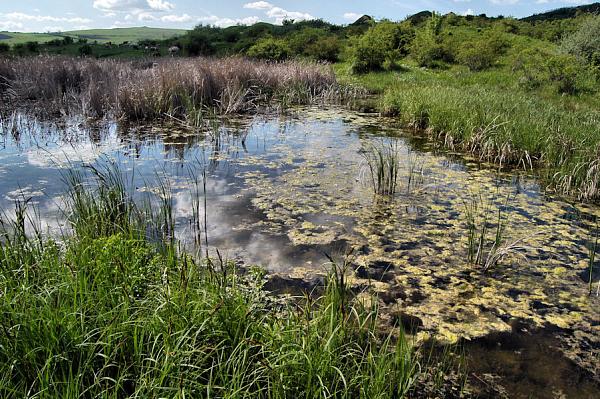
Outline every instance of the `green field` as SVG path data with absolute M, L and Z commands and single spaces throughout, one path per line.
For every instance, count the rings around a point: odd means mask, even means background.
M 42 43 L 57 39 L 61 39 L 66 36 L 70 36 L 76 39 L 82 38 L 101 43 L 111 42 L 115 43 L 130 42 L 136 42 L 147 39 L 150 40 L 165 40 L 175 36 L 179 36 L 185 34 L 187 30 L 141 27 L 133 28 L 97 29 L 50 33 L 29 33 L 7 32 L 0 32 L 0 42 L 11 44 L 25 43 L 31 41 L 35 41 Z

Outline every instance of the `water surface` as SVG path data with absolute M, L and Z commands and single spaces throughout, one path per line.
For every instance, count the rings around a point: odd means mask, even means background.
M 152 126 L 130 126 L 108 121 L 91 125 L 77 118 L 53 123 L 36 121 L 21 115 L 4 124 L 0 133 L 0 207 L 10 216 L 15 199 L 32 199 L 47 231 L 54 235 L 65 228 L 62 195 L 65 189 L 62 177 L 67 169 L 114 161 L 120 165 L 138 196 L 155 194 L 158 179 L 167 179 L 173 192 L 174 211 L 179 223 L 178 237 L 190 247 L 194 238 L 188 222 L 196 202 L 191 176 L 206 173 L 206 211 L 200 201 L 200 214 L 206 214 L 208 239 L 212 251 L 216 248 L 226 257 L 245 265 L 259 264 L 286 282 L 311 281 L 327 272 L 327 255 L 348 262 L 355 271 L 351 281 L 357 290 L 377 291 L 390 325 L 396 320 L 411 320 L 407 326 L 419 341 L 432 337 L 444 342 L 465 341 L 472 352 L 472 366 L 481 381 L 502 373 L 510 397 L 562 397 L 593 397 L 598 393 L 600 337 L 600 298 L 589 294 L 589 254 L 588 247 L 600 208 L 545 195 L 543 186 L 535 178 L 519 172 L 503 173 L 474 161 L 436 151 L 432 145 L 391 125 L 389 120 L 339 109 L 301 109 L 289 115 L 256 116 L 229 120 L 202 131 Z M 499 219 L 503 225 L 502 242 L 519 244 L 520 249 L 486 271 L 468 260 L 468 208 L 475 205 L 478 224 L 487 216 L 492 235 Z M 402 154 L 398 194 L 392 199 L 374 196 L 363 153 L 373 147 L 391 144 Z M 597 267 L 593 274 L 595 294 L 599 276 Z M 553 368 L 534 366 L 550 362 L 561 366 Z

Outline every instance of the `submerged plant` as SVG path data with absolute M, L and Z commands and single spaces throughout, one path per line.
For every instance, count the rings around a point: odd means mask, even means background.
M 390 142 L 370 145 L 362 151 L 362 155 L 365 161 L 373 190 L 376 195 L 389 196 L 394 196 L 396 192 L 397 188 L 399 168 L 399 155 L 397 142 L 391 140 Z

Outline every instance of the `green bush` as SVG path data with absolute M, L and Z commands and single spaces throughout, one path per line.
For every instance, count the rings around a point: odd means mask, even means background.
M 86 44 L 78 48 L 78 51 L 81 56 L 88 56 L 92 55 L 93 51 L 92 47 L 90 45 Z
M 196 56 L 205 55 L 210 55 L 214 54 L 215 50 L 214 46 L 211 39 L 207 33 L 203 31 L 196 28 L 188 33 L 187 42 L 185 48 L 190 56 Z
M 5 53 L 10 51 L 10 46 L 6 43 L 0 43 L 0 53 Z
M 407 54 L 410 45 L 414 38 L 414 28 L 409 24 L 398 24 L 388 21 L 384 21 L 372 27 L 362 36 L 355 40 L 351 50 L 352 68 L 353 72 L 358 73 L 363 73 L 374 70 L 379 70 L 384 68 L 389 69 L 394 67 L 398 59 Z
M 318 40 L 314 43 L 308 46 L 305 51 L 305 54 L 309 57 L 315 60 L 320 61 L 337 62 L 339 59 L 339 55 L 341 51 L 341 44 L 339 40 L 334 36 L 330 36 L 328 37 L 323 37 Z
M 258 41 L 257 43 L 249 48 L 247 52 L 247 56 L 254 58 L 278 61 L 287 59 L 291 51 L 288 45 L 285 41 L 271 37 L 267 37 Z
M 457 55 L 457 61 L 461 64 L 467 66 L 472 71 L 481 71 L 490 68 L 497 58 L 491 49 L 480 42 L 468 43 L 461 47 Z
M 39 51 L 39 43 L 35 41 L 30 41 L 25 44 L 25 45 L 28 51 L 33 52 L 35 52 L 34 53 Z
M 425 26 L 417 34 L 410 48 L 410 54 L 420 67 L 424 67 L 433 68 L 442 66 L 444 62 L 453 62 L 455 57 L 453 49 L 448 39 L 442 35 L 442 25 L 443 19 L 437 13 L 433 13 Z
M 600 16 L 591 18 L 583 23 L 581 27 L 575 32 L 564 39 L 562 43 L 562 47 L 563 51 L 580 59 L 588 63 L 592 62 L 596 53 L 600 53 Z
M 493 32 L 485 35 L 482 39 L 463 43 L 459 49 L 456 58 L 459 63 L 466 66 L 472 71 L 481 71 L 490 68 L 496 61 L 500 55 L 504 54 L 509 46 L 508 42 L 500 33 Z
M 445 42 L 438 37 L 433 35 L 427 31 L 420 31 L 417 35 L 413 43 L 412 44 L 410 53 L 412 58 L 416 61 L 419 66 L 424 67 L 433 68 L 440 67 L 445 62 L 454 62 L 454 55 L 452 49 L 447 42 Z
M 583 79 L 584 71 L 576 57 L 566 54 L 556 54 L 537 49 L 529 49 L 521 52 L 517 57 L 513 65 L 513 71 L 521 74 L 519 81 L 520 85 L 529 89 L 533 89 L 548 85 L 552 85 L 557 93 L 561 94 L 575 94 L 583 88 L 581 82 Z

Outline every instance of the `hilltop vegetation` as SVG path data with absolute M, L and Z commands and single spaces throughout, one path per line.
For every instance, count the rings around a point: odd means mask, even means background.
M 70 37 L 75 41 L 82 39 L 86 39 L 91 42 L 96 40 L 100 45 L 109 42 L 115 43 L 130 42 L 137 42 L 147 40 L 164 40 L 183 35 L 188 31 L 181 29 L 172 29 L 141 27 L 135 27 L 133 28 L 96 29 L 86 30 L 80 30 L 60 32 L 42 33 L 0 32 L 0 43 L 5 43 L 11 45 L 36 41 L 41 44 L 56 40 L 62 40 L 66 37 Z

